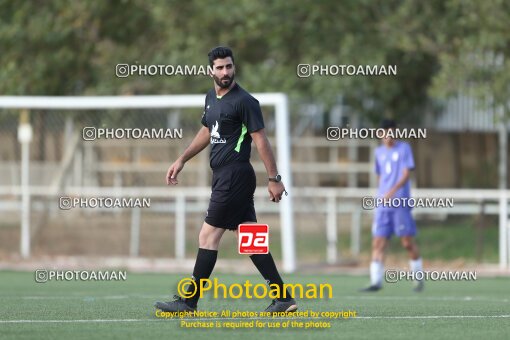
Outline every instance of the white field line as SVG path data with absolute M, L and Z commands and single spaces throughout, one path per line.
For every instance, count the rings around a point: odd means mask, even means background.
M 337 296 L 336 299 L 361 300 L 384 300 L 393 301 L 397 300 L 428 301 L 458 301 L 463 302 L 470 301 L 493 302 L 507 303 L 510 302 L 510 298 L 501 298 L 477 296 L 460 296 L 456 297 L 448 296 L 441 297 L 419 296 L 376 296 L 358 295 L 356 296 Z M 35 296 L 0 296 L 0 299 L 12 299 L 35 300 L 57 300 L 78 299 L 82 299 L 86 301 L 99 300 L 116 300 L 137 298 L 150 299 L 170 299 L 168 295 L 151 295 L 135 294 L 133 295 L 118 295 L 96 296 Z
M 179 321 L 184 320 L 188 322 L 199 321 L 203 322 L 212 321 L 227 321 L 225 320 L 236 321 L 263 320 L 315 320 L 320 321 L 328 320 L 333 321 L 342 319 L 340 318 L 336 319 L 324 318 L 297 317 L 291 318 L 276 318 L 264 317 L 262 318 L 190 318 L 182 319 L 178 318 L 160 319 L 88 319 L 66 320 L 0 320 L 0 324 L 6 324 L 11 323 L 15 324 L 24 323 L 119 323 L 142 322 L 150 322 Z M 499 318 L 503 319 L 510 318 L 510 315 L 425 315 L 423 316 L 361 316 L 348 318 L 346 319 L 353 320 L 394 319 L 394 320 L 407 319 L 484 319 Z
M 61 300 L 72 299 L 95 300 L 99 300 L 103 299 L 107 300 L 140 298 L 147 299 L 170 299 L 169 295 L 141 295 L 136 294 L 132 295 L 108 295 L 104 296 L 80 295 L 56 296 L 3 296 L 5 297 L 0 296 L 0 299 L 13 299 L 36 300 Z
M 398 300 L 426 301 L 471 301 L 494 302 L 501 302 L 505 303 L 510 302 L 510 298 L 479 297 L 481 296 L 461 296 L 455 297 L 449 296 L 441 297 L 419 296 L 373 296 L 360 295 L 358 296 L 343 296 L 339 297 L 352 300 L 387 300 L 391 301 Z

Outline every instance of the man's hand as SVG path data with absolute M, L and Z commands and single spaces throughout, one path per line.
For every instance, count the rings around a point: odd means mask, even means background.
M 171 184 L 174 185 L 178 184 L 177 176 L 184 166 L 184 162 L 180 159 L 179 159 L 173 163 L 169 168 L 167 172 L 166 179 L 167 186 Z
M 209 131 L 207 127 L 203 126 L 196 135 L 191 143 L 181 156 L 170 166 L 167 172 L 166 179 L 167 185 L 173 184 L 174 185 L 178 184 L 177 177 L 179 173 L 183 168 L 185 163 L 192 158 L 201 151 L 209 144 L 209 140 L 210 136 Z
M 270 181 L 268 184 L 268 190 L 270 198 L 270 200 L 277 203 L 281 200 L 282 196 L 285 191 L 285 188 L 282 182 L 274 182 Z
M 384 196 L 385 199 L 389 199 L 393 197 L 400 188 L 403 187 L 408 180 L 410 176 L 410 169 L 404 168 L 406 169 L 403 169 L 402 175 L 398 182 L 387 192 Z
M 205 148 L 209 143 L 209 129 L 204 126 L 203 125 L 195 137 L 191 142 L 191 143 L 181 156 L 169 167 L 166 176 L 166 184 L 168 185 L 172 184 L 175 185 L 179 183 L 177 180 L 177 176 L 184 166 L 184 164 Z
M 397 190 L 398 189 L 391 188 L 393 189 L 391 189 L 384 195 L 384 199 L 391 199 L 395 194 Z

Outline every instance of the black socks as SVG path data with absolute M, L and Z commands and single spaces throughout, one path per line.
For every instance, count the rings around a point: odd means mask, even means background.
M 200 294 L 200 279 L 208 279 L 213 271 L 217 258 L 218 250 L 212 250 L 199 248 L 193 272 L 193 278 L 197 285 L 197 289 L 194 296 L 186 299 L 186 303 L 191 307 L 196 308 Z M 188 292 L 192 291 L 194 289 L 193 285 L 189 285 Z
M 282 301 L 289 301 L 292 297 L 287 289 L 285 297 L 283 295 L 283 282 L 279 274 L 272 256 L 270 252 L 267 254 L 255 254 L 250 256 L 252 261 L 266 281 L 269 285 L 274 284 L 278 284 L 280 293 L 282 296 L 277 300 Z
M 217 258 L 218 250 L 213 250 L 199 248 L 193 272 L 193 278 L 197 285 L 197 289 L 194 296 L 185 300 L 187 305 L 193 308 L 197 306 L 200 294 L 200 279 L 208 279 L 213 271 Z M 288 290 L 286 292 L 286 296 L 283 298 L 284 284 L 280 276 L 271 253 L 267 254 L 255 254 L 250 256 L 250 258 L 263 277 L 269 285 L 274 284 L 279 285 L 281 297 L 277 299 L 280 301 L 288 301 L 292 298 Z M 193 284 L 188 288 L 188 292 L 192 291 L 194 288 Z

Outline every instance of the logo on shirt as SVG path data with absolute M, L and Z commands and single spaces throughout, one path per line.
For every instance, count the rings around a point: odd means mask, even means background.
M 215 124 L 214 123 L 211 131 L 211 137 L 218 138 L 220 138 L 220 136 L 218 132 L 218 130 L 219 124 L 217 120 Z
M 210 135 L 211 136 L 210 141 L 211 144 L 222 144 L 226 143 L 226 139 L 221 137 L 218 131 L 219 127 L 219 124 L 217 120 L 215 124 L 213 124 Z

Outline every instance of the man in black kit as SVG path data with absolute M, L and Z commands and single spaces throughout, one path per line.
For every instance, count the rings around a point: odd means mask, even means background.
M 238 224 L 257 223 L 254 205 L 254 193 L 256 185 L 255 173 L 250 163 L 251 143 L 253 139 L 268 174 L 268 190 L 271 201 L 278 203 L 282 198 L 285 188 L 278 173 L 274 156 L 264 130 L 264 124 L 259 102 L 234 81 L 235 73 L 233 52 L 227 47 L 217 47 L 208 52 L 209 62 L 213 70 L 214 88 L 207 93 L 201 128 L 187 149 L 168 169 L 166 181 L 168 185 L 178 185 L 177 176 L 183 168 L 185 163 L 211 143 L 210 164 L 213 171 L 211 196 L 207 214 L 199 235 L 199 247 L 192 278 L 197 284 L 198 289 L 193 297 L 186 299 L 176 296 L 174 301 L 166 302 L 156 302 L 155 307 L 168 312 L 191 311 L 196 310 L 199 296 L 200 280 L 209 278 L 216 263 L 219 243 L 223 234 L 227 230 L 235 231 L 238 238 Z M 270 312 L 289 312 L 297 310 L 297 304 L 288 291 L 284 294 L 283 282 L 277 269 L 271 253 L 250 255 L 251 260 L 269 285 L 275 284 L 279 287 L 280 297 L 272 301 L 265 311 Z

